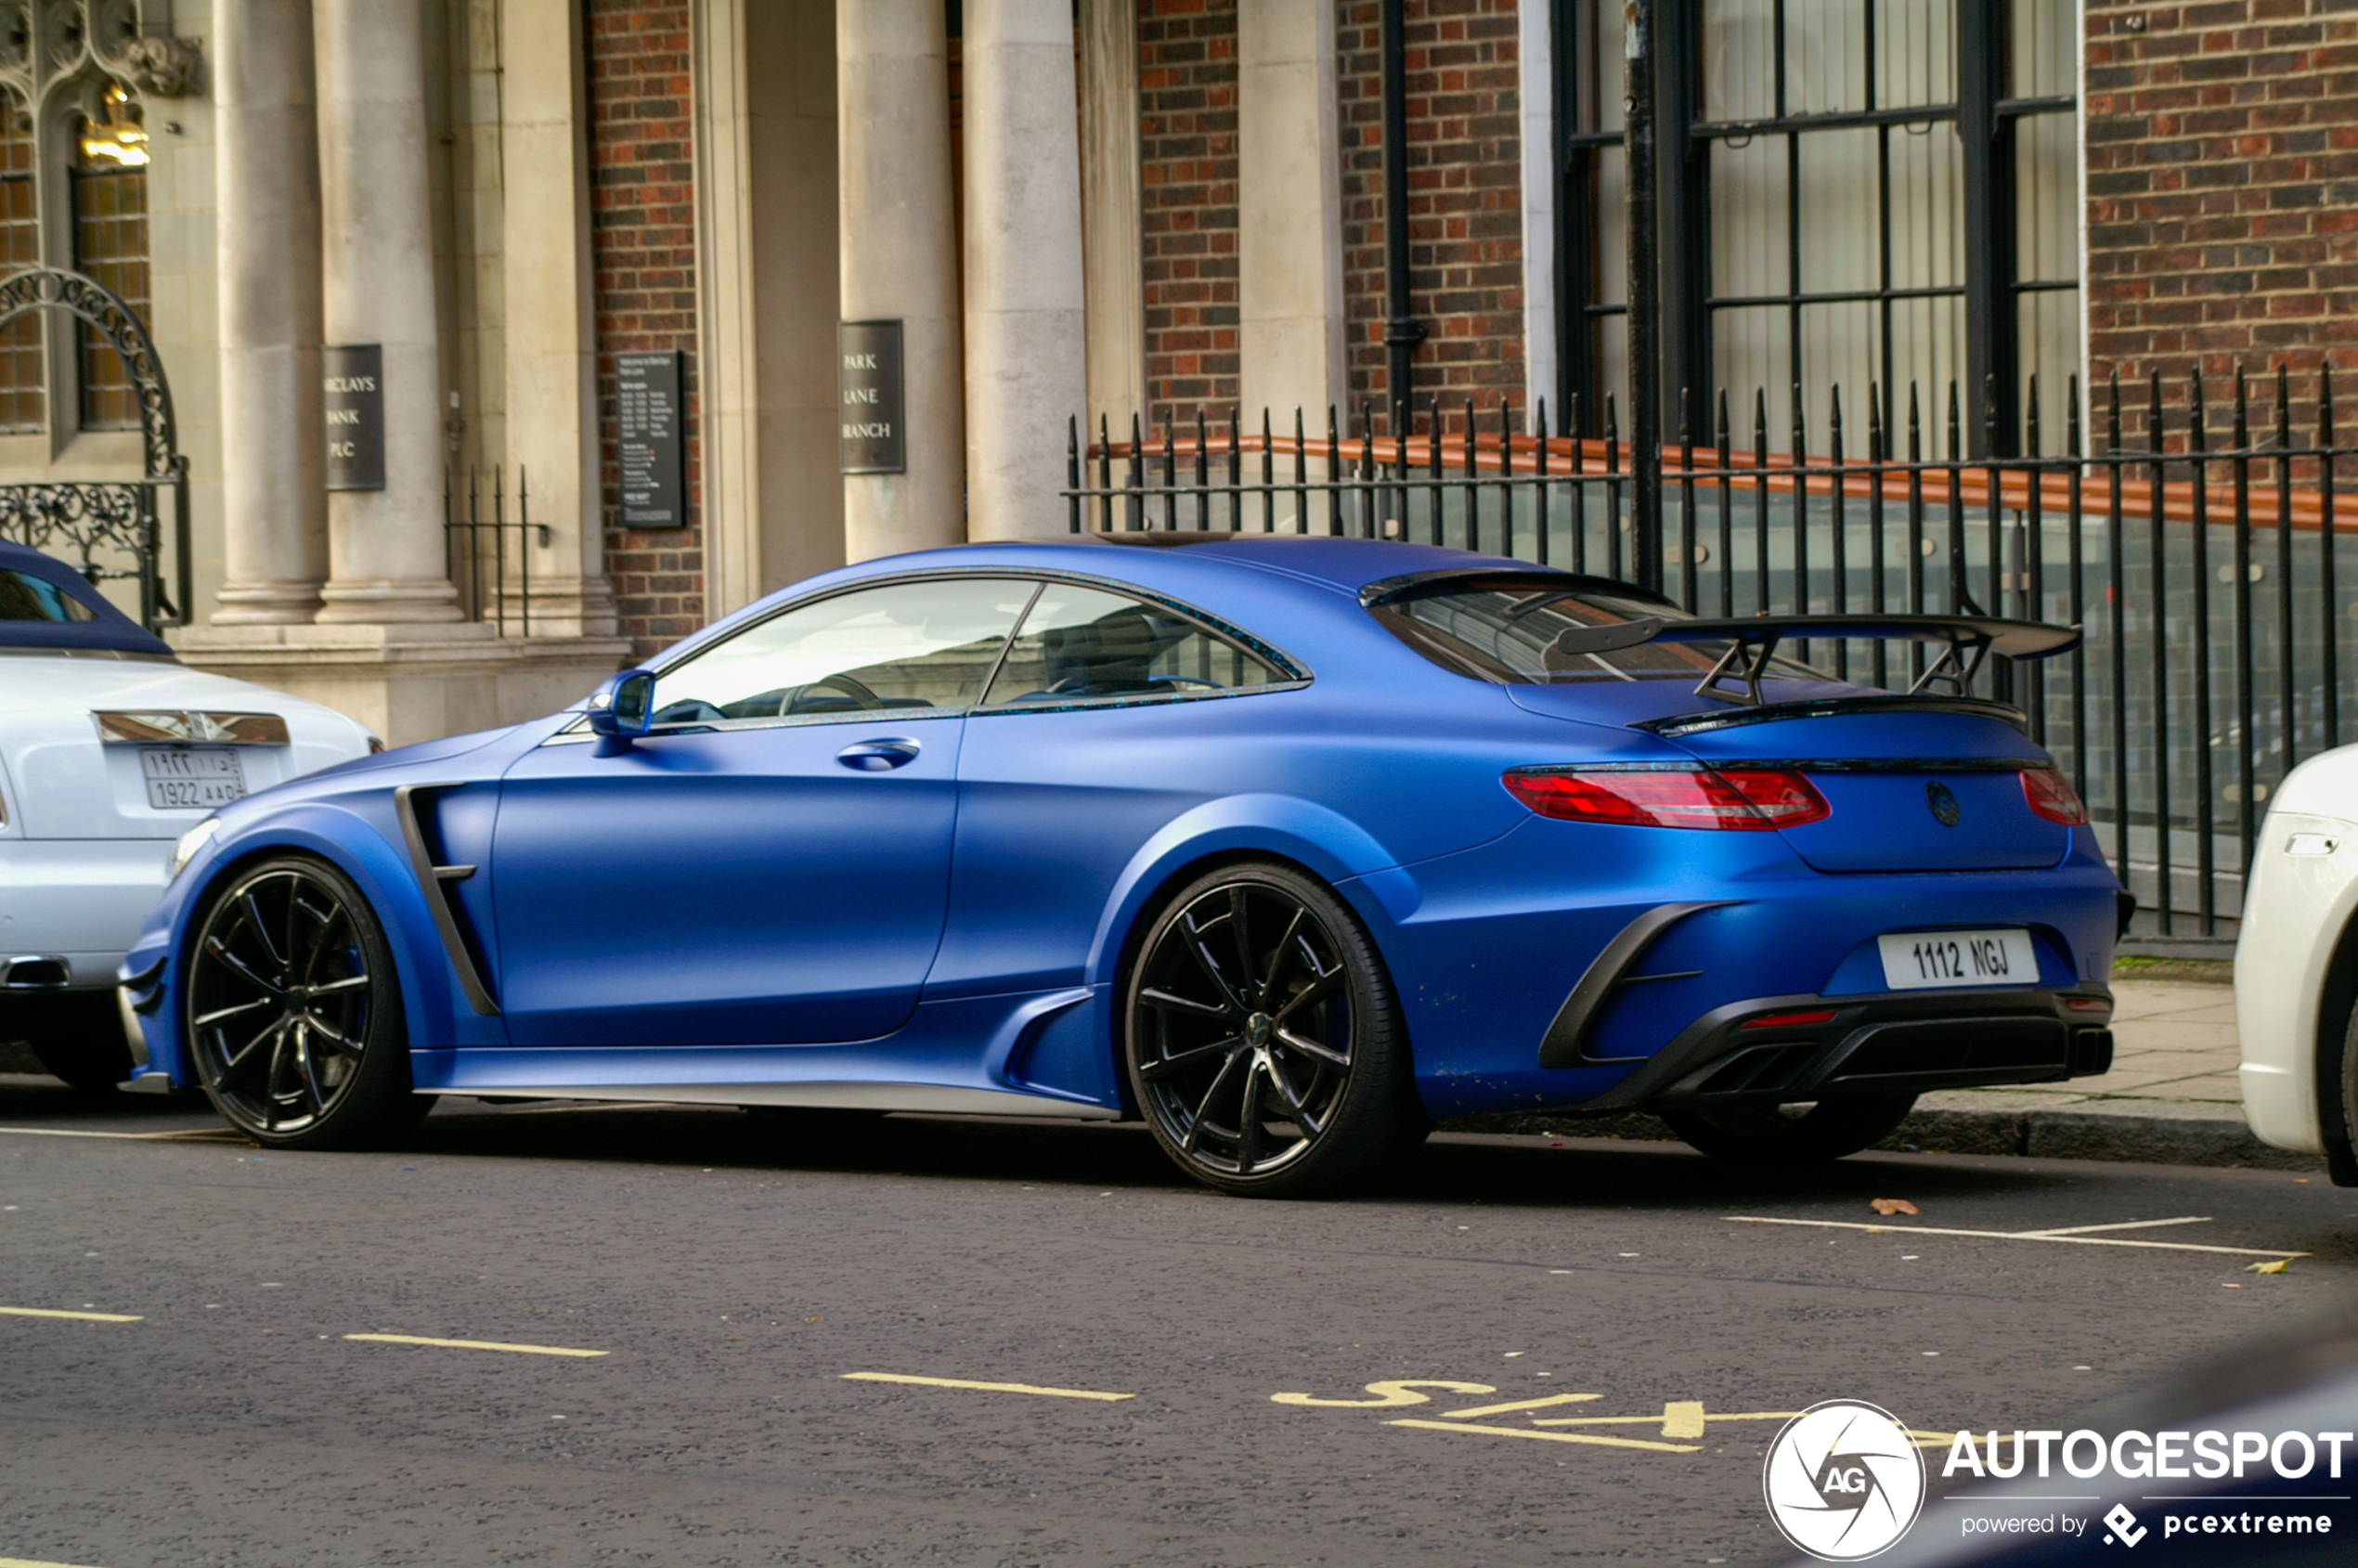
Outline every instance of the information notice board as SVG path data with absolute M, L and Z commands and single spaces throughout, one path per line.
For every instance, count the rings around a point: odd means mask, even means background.
M 674 351 L 619 354 L 615 357 L 621 524 L 633 528 L 669 528 L 687 525 L 680 387 L 680 353 Z

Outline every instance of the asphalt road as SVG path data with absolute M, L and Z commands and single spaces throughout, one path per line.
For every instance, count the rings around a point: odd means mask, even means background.
M 1180 1185 L 1138 1129 L 910 1118 L 771 1122 L 724 1110 L 444 1105 L 397 1153 L 264 1156 L 185 1104 L 127 1099 L 97 1108 L 30 1077 L 0 1079 L 0 1557 L 116 1568 L 206 1564 L 1468 1564 L 1756 1562 L 1783 1556 L 1760 1501 L 1760 1458 L 1782 1414 L 1835 1396 L 1875 1401 L 1918 1430 L 2049 1425 L 2223 1348 L 2348 1302 L 2358 1269 L 2358 1194 L 2280 1173 L 1908 1155 L 1864 1155 L 1811 1176 L 1764 1182 L 1667 1146 L 1444 1137 L 1382 1194 L 1317 1204 L 1242 1202 Z M 2170 1247 L 2025 1239 L 2021 1231 L 2189 1220 L 2084 1234 Z M 1910 1199 L 1921 1214 L 1879 1217 L 1872 1198 Z M 2307 1252 L 2273 1276 L 2245 1264 Z

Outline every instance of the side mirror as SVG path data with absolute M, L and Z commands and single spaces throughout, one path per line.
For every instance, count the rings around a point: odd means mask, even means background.
M 655 676 L 648 670 L 635 668 L 619 673 L 602 683 L 590 698 L 588 712 L 590 727 L 599 738 L 599 755 L 615 755 L 629 749 L 632 740 L 647 733 L 651 726 Z

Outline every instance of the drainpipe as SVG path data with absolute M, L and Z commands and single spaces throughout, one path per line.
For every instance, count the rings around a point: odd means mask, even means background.
M 1382 0 L 1380 14 L 1382 70 L 1382 121 L 1386 227 L 1387 311 L 1383 338 L 1389 356 L 1387 389 L 1393 406 L 1395 433 L 1405 428 L 1411 397 L 1411 355 L 1429 333 L 1428 325 L 1411 317 L 1407 197 L 1407 169 L 1404 0 Z

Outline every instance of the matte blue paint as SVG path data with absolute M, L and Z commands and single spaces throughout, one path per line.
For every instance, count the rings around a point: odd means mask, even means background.
M 809 595 L 904 574 L 968 571 L 1082 577 L 1189 606 L 1266 644 L 1305 680 L 1254 695 L 1022 711 L 849 713 L 771 728 L 648 737 L 615 756 L 564 735 L 581 711 L 385 754 L 241 800 L 150 916 L 125 970 L 168 959 L 149 1031 L 157 1065 L 188 1082 L 173 1017 L 189 928 L 219 880 L 257 857 L 293 849 L 326 857 L 354 876 L 385 923 L 395 952 L 421 1087 L 465 1094 L 608 1083 L 711 1094 L 733 1084 L 863 1083 L 1009 1091 L 1110 1108 L 1121 1104 L 1119 985 L 1129 945 L 1178 884 L 1215 859 L 1281 858 L 1332 884 L 1373 937 L 1402 1001 L 1423 1099 L 1435 1115 L 1590 1099 L 1627 1075 L 1627 1064 L 1540 1069 L 1537 1044 L 1574 982 L 1626 923 L 1665 901 L 1735 900 L 1675 927 L 1641 963 L 1646 973 L 1701 972 L 1617 992 L 1589 1038 L 1600 1056 L 1643 1058 L 1710 1009 L 1756 997 L 1879 991 L 1875 937 L 1890 930 L 2014 925 L 2034 931 L 2046 988 L 2101 978 L 2111 953 L 2117 885 L 2089 834 L 2031 817 L 2013 772 L 1939 771 L 1963 810 L 1955 829 L 1933 821 L 1919 772 L 1819 773 L 1833 816 L 1793 832 L 1704 832 L 1565 823 L 1534 817 L 1499 783 L 1510 767 L 1858 758 L 2042 757 L 2011 727 L 1977 716 L 1900 714 L 1780 721 L 1664 740 L 1632 723 L 1722 706 L 1674 680 L 1501 688 L 1442 670 L 1397 640 L 1356 603 L 1367 581 L 1494 558 L 1380 541 L 1253 537 L 1173 551 L 1069 543 L 974 546 L 851 565 L 785 590 L 700 631 L 654 667 Z M 461 786 L 417 797 L 435 861 L 479 868 L 448 888 L 501 1014 L 474 1016 L 460 992 L 392 812 L 402 784 Z M 869 771 L 837 761 L 845 747 L 893 739 L 920 743 L 906 765 Z M 1780 680 L 1771 700 L 1851 687 Z

